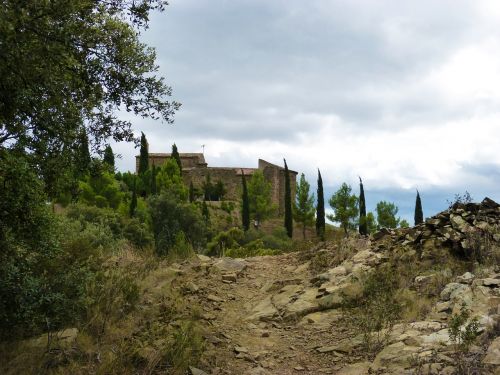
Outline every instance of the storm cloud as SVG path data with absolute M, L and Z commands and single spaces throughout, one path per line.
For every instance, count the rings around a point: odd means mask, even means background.
M 479 200 L 484 194 L 500 200 L 500 153 L 500 4 L 496 1 L 427 0 L 415 2 L 355 0 L 312 0 L 307 2 L 291 0 L 172 0 L 165 13 L 152 15 L 150 29 L 141 36 L 144 42 L 156 48 L 161 73 L 173 88 L 173 97 L 183 104 L 173 126 L 140 119 L 133 119 L 135 131 L 147 133 L 151 152 L 168 152 L 175 141 L 181 152 L 200 152 L 204 144 L 207 162 L 214 166 L 255 166 L 259 157 L 279 164 L 285 156 L 292 168 L 304 173 L 315 186 L 316 168 L 320 167 L 331 192 L 344 181 L 357 185 L 357 176 L 362 175 L 368 194 L 397 203 L 404 217 L 410 218 L 415 188 L 421 190 L 425 209 L 425 195 L 436 197 L 427 201 L 427 214 L 432 214 L 446 206 L 443 197 L 468 190 Z M 123 156 L 118 165 L 122 169 L 133 169 L 135 151 L 131 145 L 119 144 L 113 147 Z

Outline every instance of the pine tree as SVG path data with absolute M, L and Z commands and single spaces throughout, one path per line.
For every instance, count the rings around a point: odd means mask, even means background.
M 180 156 L 176 145 L 175 142 L 172 146 L 172 148 L 171 157 L 176 161 L 182 176 L 182 166 Z
M 110 145 L 107 145 L 105 149 L 103 158 L 103 162 L 108 165 L 110 170 L 113 172 L 114 172 L 115 168 L 115 159 L 113 151 Z
M 414 217 L 415 225 L 417 225 L 423 223 L 423 212 L 422 208 L 421 199 L 418 190 L 417 191 L 417 192 Z
M 193 183 L 194 182 L 190 181 L 189 190 L 189 202 L 191 202 L 191 203 L 195 201 L 195 195 Z
M 322 177 L 319 169 L 318 169 L 317 192 L 316 220 L 316 233 L 318 237 L 324 240 L 325 236 L 325 218 L 324 197 Z
M 157 186 L 156 175 L 157 173 L 155 165 L 153 164 L 151 172 L 151 195 L 156 195 L 157 193 Z
M 148 169 L 149 165 L 149 148 L 147 140 L 145 135 L 142 131 L 141 133 L 140 148 L 140 155 L 138 173 L 140 175 L 144 174 Z
M 137 196 L 136 179 L 134 176 L 133 188 L 132 197 L 129 208 L 129 212 L 131 217 L 133 217 L 135 214 L 137 207 Z
M 249 204 L 248 191 L 247 187 L 246 180 L 243 170 L 242 171 L 242 220 L 242 224 L 244 231 L 248 230 L 250 226 L 250 215 Z
M 366 220 L 366 205 L 365 198 L 364 189 L 361 177 L 359 177 L 360 183 L 360 188 L 359 209 L 359 233 L 362 235 L 367 235 L 368 233 L 367 225 Z
M 291 192 L 290 181 L 290 177 L 288 167 L 285 159 L 284 158 L 285 172 L 284 170 L 285 176 L 285 198 L 284 196 L 285 204 L 285 210 L 284 225 L 286 229 L 288 237 L 292 238 L 293 234 L 293 226 L 292 207 Z
M 306 238 L 306 227 L 312 225 L 314 222 L 314 216 L 315 212 L 314 203 L 314 196 L 309 193 L 310 189 L 310 185 L 305 178 L 304 174 L 302 172 L 299 182 L 297 186 L 296 194 L 296 198 L 294 208 L 294 217 L 297 222 L 302 224 L 302 230 L 304 241 Z

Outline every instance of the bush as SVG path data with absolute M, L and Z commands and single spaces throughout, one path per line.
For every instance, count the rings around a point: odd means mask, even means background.
M 372 272 L 365 278 L 361 280 L 362 291 L 360 296 L 344 296 L 344 315 L 347 320 L 354 329 L 363 336 L 363 349 L 368 355 L 377 351 L 385 345 L 393 326 L 400 316 L 403 308 L 397 299 L 396 292 L 398 288 L 398 282 L 397 278 L 389 267 L 382 266 Z
M 167 255 L 176 242 L 179 232 L 183 232 L 186 240 L 196 249 L 202 248 L 206 241 L 206 227 L 205 222 L 199 211 L 195 205 L 181 201 L 174 195 L 167 192 L 165 192 L 157 196 L 150 197 L 148 201 L 151 213 L 152 225 L 156 251 L 158 255 Z
M 147 248 L 153 245 L 153 236 L 149 226 L 138 218 L 131 218 L 124 216 L 117 212 L 109 208 L 101 208 L 93 206 L 89 206 L 82 204 L 75 204 L 69 206 L 66 212 L 66 216 L 71 219 L 80 223 L 84 229 L 87 225 L 96 225 L 102 228 L 108 228 L 111 232 L 109 237 L 116 240 L 121 239 L 127 239 L 133 245 L 141 249 Z

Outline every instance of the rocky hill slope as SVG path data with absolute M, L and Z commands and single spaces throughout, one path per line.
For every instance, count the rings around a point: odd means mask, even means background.
M 116 259 L 117 263 L 143 264 L 144 276 L 140 281 L 140 299 L 135 309 L 108 325 L 94 340 L 87 327 L 73 328 L 1 348 L 5 360 L 0 362 L 0 372 L 7 374 L 185 374 L 186 368 L 192 374 L 247 374 L 339 374 L 343 375 L 386 374 L 500 374 L 500 205 L 486 198 L 481 204 L 459 204 L 413 228 L 381 231 L 368 238 L 355 235 L 338 241 L 321 243 L 306 251 L 244 259 L 212 258 L 201 255 L 173 264 L 152 259 L 147 262 L 134 258 Z
M 338 244 L 324 243 L 309 251 L 278 256 L 241 259 L 199 257 L 195 260 L 179 266 L 179 274 L 175 282 L 192 306 L 200 306 L 205 328 L 206 349 L 199 367 L 203 370 L 191 369 L 194 374 L 360 374 L 444 374 L 467 373 L 500 374 L 500 270 L 497 263 L 499 235 L 496 231 L 500 220 L 500 207 L 494 202 L 487 199 L 480 204 L 459 205 L 428 220 L 418 227 L 397 231 L 382 230 L 370 239 L 350 238 Z M 381 331 L 362 332 L 370 329 L 370 325 L 362 322 L 363 313 L 345 301 L 363 301 L 367 275 L 374 272 L 397 275 L 396 300 L 402 309 L 398 317 L 384 324 Z M 462 323 L 462 332 L 468 326 L 473 336 L 468 343 L 467 337 L 450 331 L 456 321 Z M 379 309 L 374 303 L 372 316 L 368 319 L 378 319 Z

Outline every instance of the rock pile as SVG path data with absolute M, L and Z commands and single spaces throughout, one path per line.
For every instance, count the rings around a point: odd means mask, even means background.
M 392 244 L 398 244 L 412 248 L 420 254 L 423 259 L 435 257 L 435 250 L 441 248 L 448 248 L 456 254 L 469 258 L 483 256 L 494 246 L 500 245 L 500 205 L 489 198 L 485 198 L 481 203 L 454 204 L 450 209 L 428 219 L 423 223 L 414 227 L 397 231 L 384 228 L 373 235 L 374 241 L 380 241 L 389 236 Z

